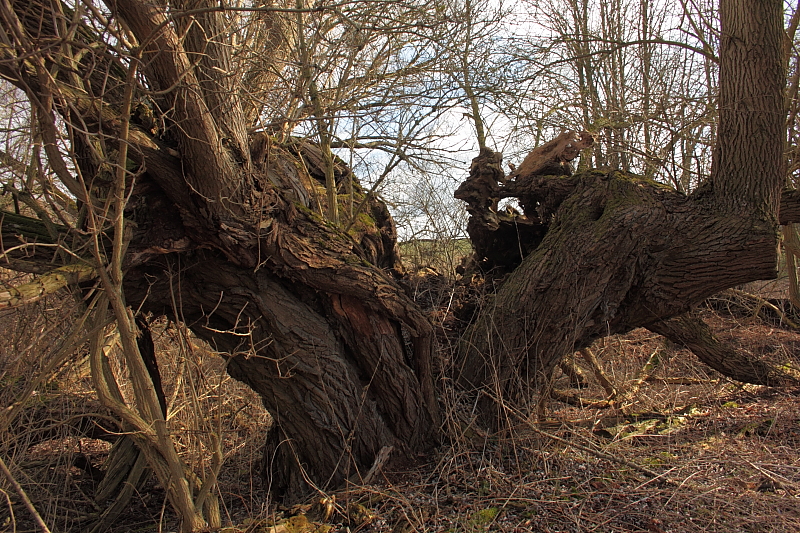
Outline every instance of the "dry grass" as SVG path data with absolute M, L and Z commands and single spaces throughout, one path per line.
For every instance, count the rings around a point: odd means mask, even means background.
M 92 498 L 117 428 L 98 402 L 92 388 L 84 347 L 63 360 L 28 396 L 18 416 L 0 425 L 0 453 L 52 531 L 82 531 L 97 518 L 101 508 Z M 221 435 L 225 461 L 218 490 L 224 520 L 235 524 L 263 511 L 267 500 L 260 482 L 260 449 L 270 420 L 257 395 L 225 373 L 225 360 L 172 324 L 163 321 L 153 325 L 153 334 L 169 407 L 169 426 L 184 461 L 198 473 L 210 467 L 212 434 Z M 54 340 L 65 336 L 79 310 L 69 296 L 38 303 L 33 310 L 7 312 L 0 317 L 0 327 L 13 335 L 3 335 L 0 355 L 0 406 L 4 410 L 19 400 L 28 385 L 40 375 L 44 364 L 60 346 Z M 138 488 L 125 513 L 109 531 L 176 531 L 178 527 L 164 492 L 152 476 Z M 37 531 L 28 513 L 5 479 L 0 479 L 0 532 Z M 124 395 L 130 397 L 129 385 L 121 358 L 111 358 Z
M 665 344 L 661 338 L 641 329 L 625 336 L 611 337 L 595 348 L 621 391 L 633 383 L 643 364 L 655 350 L 661 353 L 661 362 L 652 379 L 645 382 L 626 409 L 592 409 L 551 401 L 546 422 L 530 427 L 524 422 L 500 435 L 480 435 L 468 428 L 450 437 L 452 443 L 427 465 L 413 471 L 385 473 L 382 484 L 343 492 L 341 498 L 360 501 L 372 508 L 376 517 L 369 531 L 465 531 L 623 532 L 745 531 L 800 532 L 800 390 L 782 390 L 736 385 L 701 367 L 690 353 Z M 800 353 L 795 351 L 800 335 L 747 319 L 746 323 L 708 313 L 712 322 L 752 353 L 773 353 L 780 347 L 781 355 L 797 361 Z M 602 389 L 593 383 L 579 394 L 588 398 L 602 396 Z M 632 464 L 657 473 L 657 478 L 644 475 Z M 579 449 L 547 435 L 579 445 Z M 563 376 L 557 386 L 568 387 Z
M 458 239 L 413 239 L 399 244 L 404 266 L 414 272 L 424 269 L 431 269 L 453 279 L 462 257 L 471 253 L 471 244 L 469 240 L 462 238 Z
M 370 486 L 353 486 L 335 493 L 336 511 L 329 521 L 329 531 L 422 532 L 534 531 L 569 532 L 800 531 L 800 391 L 743 386 L 728 381 L 697 363 L 693 355 L 642 329 L 624 336 L 608 338 L 592 347 L 621 393 L 634 389 L 643 365 L 656 352 L 660 362 L 650 378 L 641 384 L 622 410 L 549 401 L 546 420 L 531 425 L 522 415 L 500 434 L 488 436 L 470 424 L 470 405 L 462 405 L 455 391 L 442 390 L 443 405 L 450 415 L 442 448 L 410 467 L 388 465 Z M 161 321 L 153 329 L 170 409 L 170 425 L 183 458 L 198 471 L 208 467 L 210 433 L 222 434 L 225 459 L 218 485 L 225 523 L 239 525 L 226 531 L 271 532 L 267 524 L 297 511 L 269 505 L 259 473 L 264 430 L 270 421 L 257 396 L 224 373 L 224 359 L 173 325 Z M 81 461 L 101 469 L 110 447 L 97 415 L 89 425 L 81 423 L 102 411 L 92 392 L 82 351 L 72 355 L 29 399 L 19 417 L 0 433 L 0 452 L 53 531 L 81 531 L 99 511 L 92 499 L 96 472 Z M 0 374 L 2 408 L 10 405 L 56 347 L 51 340 L 67 332 L 77 312 L 69 298 L 42 302 L 33 312 L 0 315 L 4 330 Z M 754 354 L 797 363 L 800 353 L 800 333 L 741 314 L 737 317 L 709 310 L 706 317 L 723 336 Z M 162 490 L 152 478 L 140 488 L 125 514 L 110 531 L 176 531 L 178 525 Z M 0 484 L 0 533 L 36 530 L 17 496 L 3 480 Z M 446 318 L 452 292 L 436 293 L 425 281 L 413 288 Z M 587 387 L 570 393 L 586 400 L 603 398 L 603 389 L 591 379 Z M 554 385 L 569 391 L 567 378 L 561 375 Z M 444 337 L 442 357 L 450 355 Z M 124 377 L 124 368 L 116 366 L 116 374 Z

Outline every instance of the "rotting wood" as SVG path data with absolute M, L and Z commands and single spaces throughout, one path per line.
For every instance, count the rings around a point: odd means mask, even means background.
M 533 149 L 525 158 L 521 164 L 512 171 L 508 178 L 510 180 L 518 180 L 523 181 L 535 175 L 571 175 L 574 171 L 569 163 L 577 157 L 581 151 L 591 147 L 594 142 L 594 136 L 586 131 L 579 132 L 568 130 L 562 133 L 552 140 Z

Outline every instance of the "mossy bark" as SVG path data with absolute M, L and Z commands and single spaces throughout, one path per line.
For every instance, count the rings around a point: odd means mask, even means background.
M 525 191 L 516 191 L 530 202 L 552 183 L 558 188 L 567 182 L 573 185 L 564 202 L 554 208 L 555 215 L 541 244 L 510 274 L 462 343 L 461 383 L 469 387 L 490 388 L 492 397 L 517 400 L 541 386 L 564 355 L 587 346 L 600 337 L 648 325 L 685 312 L 701 300 L 725 288 L 756 279 L 768 279 L 776 276 L 776 227 L 768 222 L 731 216 L 714 208 L 714 203 L 702 193 L 688 197 L 632 175 L 615 172 L 592 171 L 568 178 L 540 177 Z
M 282 169 L 269 178 L 290 196 L 291 203 L 274 194 L 271 201 L 283 207 L 272 212 L 268 224 L 256 224 L 229 236 L 223 249 L 207 246 L 175 217 L 170 198 L 143 178 L 137 197 L 148 209 L 130 211 L 130 218 L 138 223 L 130 248 L 126 290 L 127 300 L 144 311 L 181 320 L 228 359 L 228 372 L 260 393 L 275 422 L 266 443 L 266 471 L 272 491 L 294 500 L 309 491 L 309 481 L 319 488 L 334 487 L 368 470 L 382 448 L 392 445 L 398 453 L 412 456 L 435 446 L 438 417 L 431 367 L 433 332 L 431 324 L 390 274 L 398 262 L 395 228 L 383 203 L 370 201 L 368 214 L 348 235 L 320 218 L 298 186 L 317 180 L 313 173 L 301 175 L 305 167 L 292 164 L 295 154 L 275 146 L 265 168 Z

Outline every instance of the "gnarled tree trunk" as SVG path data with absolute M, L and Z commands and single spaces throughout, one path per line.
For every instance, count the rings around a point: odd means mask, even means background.
M 265 239 L 259 240 L 263 261 L 236 265 L 228 255 L 213 249 L 160 255 L 130 269 L 126 278 L 127 301 L 157 315 L 167 315 L 185 322 L 199 336 L 228 357 L 228 372 L 260 393 L 275 421 L 266 452 L 272 490 L 295 497 L 308 491 L 308 481 L 321 488 L 335 486 L 366 471 L 382 448 L 390 445 L 408 453 L 427 450 L 434 444 L 438 420 L 429 363 L 433 339 L 428 321 L 380 266 L 394 266 L 393 229 L 382 204 L 375 202 L 369 214 L 382 222 L 387 243 L 374 231 L 362 237 L 359 247 L 338 232 L 325 226 L 315 214 L 289 207 L 293 223 L 273 221 Z M 144 250 L 131 249 L 131 256 L 150 254 L 168 221 L 158 221 L 171 211 L 159 208 L 140 213 L 142 226 L 156 228 L 158 233 L 133 240 L 151 245 Z M 295 167 L 290 154 L 277 150 L 275 165 L 290 175 Z M 169 201 L 159 194 L 143 194 L 142 199 L 152 207 Z M 403 329 L 414 340 L 411 346 L 404 342 Z M 189 238 L 184 235 L 172 235 L 177 242 Z M 242 256 L 257 252 L 244 248 Z
M 7 43 L 0 47 L 0 74 L 29 96 L 52 171 L 69 195 L 61 195 L 65 213 L 78 201 L 72 220 L 24 231 L 25 217 L 12 217 L 18 226 L 3 225 L 3 247 L 22 233 L 65 245 L 75 258 L 95 247 L 94 257 L 81 257 L 92 267 L 75 274 L 81 282 L 112 265 L 124 271 L 124 304 L 181 321 L 227 356 L 229 372 L 258 391 L 277 422 L 266 453 L 274 490 L 295 498 L 314 486 L 325 488 L 359 477 L 388 445 L 411 454 L 428 450 L 436 443 L 438 413 L 431 371 L 433 327 L 391 276 L 397 264 L 395 231 L 385 206 L 355 188 L 355 200 L 368 206 L 345 231 L 322 218 L 350 174 L 337 163 L 331 180 L 331 156 L 306 143 L 270 137 L 269 131 L 252 131 L 259 109 L 248 97 L 252 80 L 270 77 L 236 63 L 223 9 L 209 2 L 164 4 L 150 0 L 119 0 L 104 3 L 115 25 L 96 12 L 94 27 L 59 2 L 13 0 L 0 5 Z M 461 348 L 460 383 L 489 392 L 489 398 L 518 398 L 541 382 L 563 356 L 603 336 L 641 326 L 654 328 L 722 288 L 775 275 L 777 202 L 782 182 L 782 125 L 781 4 L 770 0 L 723 0 L 720 141 L 711 182 L 689 196 L 622 172 L 591 171 L 572 176 L 554 175 L 588 138 L 560 139 L 548 165 L 529 159 L 506 181 L 497 155 L 485 150 L 473 166 L 472 214 L 471 233 L 482 235 L 484 250 L 512 243 L 516 248 L 495 261 L 510 269 L 526 254 L 472 327 Z M 498 198 L 518 197 L 526 218 L 495 213 Z M 35 271 L 28 245 L 6 256 L 11 267 Z M 260 36 L 274 49 L 261 60 L 280 55 L 280 35 Z M 506 231 L 511 223 L 525 228 L 522 246 Z M 262 13 L 271 32 L 279 23 L 279 10 Z M 164 428 L 163 413 L 150 413 Z M 116 317 L 128 312 L 117 304 Z M 97 34 L 112 26 L 117 33 Z M 189 527 L 200 528 L 200 515 Z M 118 55 L 131 42 L 129 54 Z
M 124 300 L 129 307 L 183 321 L 199 336 L 227 355 L 229 372 L 258 391 L 276 422 L 267 452 L 272 491 L 294 499 L 314 488 L 332 488 L 367 471 L 385 446 L 410 455 L 429 450 L 437 443 L 438 413 L 431 372 L 433 331 L 430 323 L 391 275 L 399 265 L 394 224 L 385 206 L 355 186 L 354 199 L 367 205 L 346 231 L 323 220 L 327 207 L 324 185 L 331 169 L 320 167 L 321 153 L 313 144 L 297 140 L 282 144 L 265 132 L 249 132 L 257 111 L 250 107 L 246 83 L 254 77 L 235 71 L 227 17 L 216 5 L 201 3 L 163 5 L 149 0 L 121 0 L 105 4 L 114 20 L 120 20 L 136 44 L 129 57 L 113 57 L 125 44 L 115 37 L 116 49 L 106 48 L 93 28 L 58 3 L 13 1 L 2 10 L 4 25 L 10 29 L 15 46 L 0 48 L 0 74 L 23 90 L 37 110 L 51 167 L 72 195 L 88 207 L 91 234 L 78 216 L 68 231 L 79 255 L 96 236 L 102 246 L 114 239 L 116 254 L 124 237 Z M 103 226 L 106 213 L 120 232 L 123 227 L 109 191 L 109 164 L 122 144 L 128 153 L 111 173 L 124 178 L 125 189 L 115 193 L 126 198 L 124 236 Z M 68 131 L 74 161 L 66 163 L 58 136 L 61 123 Z M 340 188 L 354 178 L 340 162 L 334 170 Z M 43 48 L 41 42 L 62 43 L 73 39 L 83 47 Z M 25 268 L 23 257 L 12 255 L 11 267 Z M 277 54 L 282 42 L 273 34 L 269 39 Z M 281 13 L 263 13 L 277 26 Z M 4 225 L 4 236 L 18 235 L 16 228 Z M 119 102 L 137 101 L 134 114 Z M 102 53 L 70 52 L 94 46 Z
M 616 171 L 587 171 L 574 176 L 556 175 L 559 163 L 574 156 L 572 148 L 584 141 L 579 135 L 554 152 L 545 150 L 549 164 L 528 164 L 491 186 L 485 183 L 500 159 L 487 153 L 476 159 L 470 177 L 459 193 L 470 202 L 473 221 L 490 217 L 468 183 L 480 183 L 497 198 L 516 197 L 525 209 L 526 220 L 547 225 L 546 235 L 527 246 L 535 248 L 507 278 L 490 304 L 486 306 L 460 347 L 461 360 L 460 383 L 486 392 L 484 404 L 488 422 L 496 421 L 495 401 L 525 398 L 528 391 L 541 386 L 564 355 L 587 346 L 597 338 L 643 326 L 665 332 L 682 327 L 680 322 L 661 323 L 665 320 L 688 311 L 700 301 L 727 287 L 776 276 L 777 214 L 783 179 L 784 111 L 782 97 L 784 77 L 781 61 L 782 15 L 780 2 L 732 0 L 722 2 L 722 39 L 720 74 L 720 131 L 711 180 L 688 197 L 646 179 Z M 483 243 L 494 229 L 483 222 L 477 234 Z M 701 336 L 686 333 L 673 337 L 698 341 Z

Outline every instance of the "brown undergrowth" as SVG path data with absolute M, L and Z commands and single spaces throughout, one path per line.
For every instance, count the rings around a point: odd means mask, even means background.
M 556 376 L 554 386 L 570 403 L 550 399 L 544 420 L 533 420 L 506 406 L 511 424 L 499 434 L 489 436 L 472 425 L 469 407 L 451 398 L 448 431 L 450 439 L 439 455 L 423 468 L 405 472 L 385 472 L 382 484 L 352 490 L 345 495 L 372 508 L 375 516 L 369 531 L 466 531 L 620 532 L 749 531 L 791 532 L 800 530 L 800 391 L 735 384 L 698 362 L 691 353 L 644 329 L 598 341 L 592 348 L 617 391 L 617 405 L 597 408 L 605 392 L 582 360 L 575 358 L 588 378 L 583 388 L 574 391 L 567 375 Z M 800 362 L 800 332 L 784 327 L 774 316 L 758 317 L 759 308 L 731 302 L 723 313 L 718 305 L 710 305 L 703 313 L 719 337 L 752 354 L 783 364 Z M 438 316 L 447 318 L 440 307 Z
M 0 315 L 0 403 L 0 455 L 52 532 L 88 531 L 108 502 L 94 500 L 112 445 L 120 436 L 117 425 L 98 401 L 91 385 L 86 338 L 79 341 L 80 347 L 58 359 L 62 339 L 67 337 L 83 307 L 69 296 L 49 298 L 23 310 L 8 310 Z M 261 449 L 270 418 L 257 395 L 225 373 L 225 360 L 207 345 L 188 335 L 186 330 L 164 320 L 151 325 L 168 406 L 168 425 L 182 459 L 197 472 L 210 467 L 214 436 L 219 435 L 225 463 L 217 490 L 225 522 L 238 523 L 268 507 L 261 479 Z M 175 531 L 179 528 L 163 489 L 151 474 L 137 487 L 121 516 L 102 531 Z M 39 531 L 16 490 L 0 475 L 0 532 Z M 132 396 L 125 366 L 112 348 L 109 360 L 126 399 Z M 14 416 L 10 414 L 17 404 L 22 406 Z
M 690 353 L 643 329 L 600 341 L 591 348 L 617 391 L 617 403 L 598 408 L 606 393 L 584 360 L 575 358 L 588 379 L 577 389 L 566 375 L 555 376 L 554 389 L 564 394 L 548 401 L 543 418 L 535 419 L 506 405 L 509 424 L 498 434 L 487 434 L 475 425 L 470 403 L 449 386 L 446 374 L 453 341 L 454 290 L 430 280 L 415 280 L 411 288 L 441 324 L 441 399 L 445 412 L 444 441 L 437 453 L 414 462 L 390 461 L 379 469 L 369 485 L 354 485 L 339 491 L 318 494 L 305 506 L 284 508 L 269 501 L 260 476 L 260 451 L 268 418 L 256 395 L 224 374 L 224 359 L 192 339 L 174 325 L 159 321 L 153 330 L 170 409 L 170 425 L 184 459 L 194 466 L 209 460 L 208 432 L 223 434 L 224 461 L 218 487 L 226 533 L 363 532 L 588 532 L 799 531 L 800 523 L 800 390 L 746 386 L 728 381 L 700 364 Z M 99 510 L 92 497 L 113 437 L 91 390 L 83 351 L 78 350 L 27 401 L 26 409 L 1 433 L 0 452 L 52 531 L 80 531 Z M 52 352 L 51 339 L 66 333 L 77 311 L 67 299 L 43 301 L 37 315 L 5 313 L 2 327 L 18 335 L 2 337 L 2 407 L 7 408 L 40 364 L 34 355 Z M 715 304 L 703 313 L 716 332 L 742 350 L 782 363 L 800 360 L 800 333 L 744 308 L 722 310 Z M 125 513 L 109 531 L 176 531 L 179 527 L 162 490 L 152 478 L 138 488 Z M 36 531 L 17 494 L 4 481 L 0 483 L 0 532 Z

